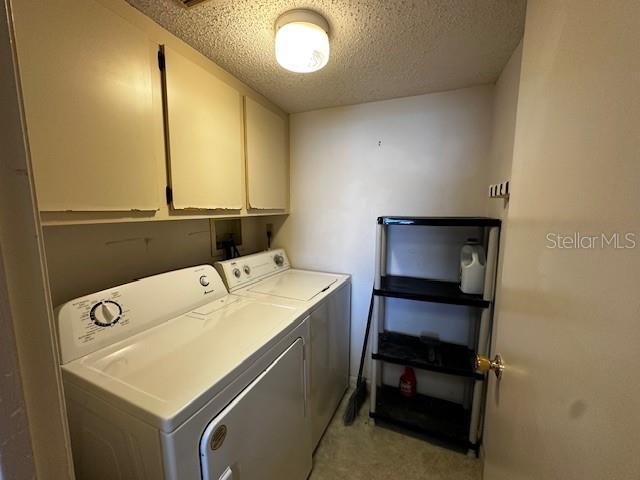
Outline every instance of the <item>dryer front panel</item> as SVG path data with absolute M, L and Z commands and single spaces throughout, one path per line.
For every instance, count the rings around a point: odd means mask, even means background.
M 268 480 L 305 480 L 311 469 L 311 450 L 310 429 L 305 392 L 304 341 L 298 339 L 226 407 L 206 428 L 200 443 L 202 478 L 206 480 L 249 480 L 253 479 Z

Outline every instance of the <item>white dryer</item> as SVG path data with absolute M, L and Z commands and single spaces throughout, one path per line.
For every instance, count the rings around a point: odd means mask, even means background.
M 311 469 L 310 423 L 307 402 L 308 392 L 305 350 L 309 342 L 308 320 L 299 316 L 295 308 L 229 294 L 213 266 L 205 265 L 158 275 L 82 297 L 62 305 L 57 311 L 63 377 L 69 414 L 74 461 L 77 479 L 265 480 L 305 480 Z
M 215 267 L 221 274 L 231 293 L 272 303 L 296 308 L 300 318 L 309 318 L 311 335 L 309 370 L 310 374 L 310 399 L 312 439 L 312 447 L 316 447 L 338 406 L 349 384 L 350 312 L 351 284 L 350 275 L 293 269 L 283 248 L 268 251 L 216 263 Z

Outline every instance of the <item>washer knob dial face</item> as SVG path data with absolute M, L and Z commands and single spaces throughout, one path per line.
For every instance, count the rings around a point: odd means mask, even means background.
M 236 268 L 233 270 L 233 274 L 236 278 L 240 278 L 241 274 L 241 273 L 240 269 Z
M 278 254 L 274 256 L 274 261 L 277 266 L 282 266 L 284 262 L 284 258 L 282 255 Z
M 96 304 L 91 308 L 90 317 L 93 323 L 101 327 L 109 327 L 115 325 L 120 320 L 122 313 L 122 307 L 117 303 L 111 300 L 107 300 Z
M 199 277 L 199 283 L 204 287 L 205 287 L 209 286 L 210 282 L 206 274 Z
M 246 275 L 250 275 L 251 271 L 251 268 L 247 265 L 246 264 L 243 268 L 243 270 Z

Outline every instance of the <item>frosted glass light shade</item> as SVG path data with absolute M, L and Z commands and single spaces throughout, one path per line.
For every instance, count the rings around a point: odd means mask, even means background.
M 328 63 L 330 52 L 330 47 L 328 35 L 328 26 L 325 19 L 314 12 L 295 10 L 283 15 L 278 21 L 275 42 L 276 61 L 285 69 L 299 73 L 307 73 L 316 71 L 324 67 Z

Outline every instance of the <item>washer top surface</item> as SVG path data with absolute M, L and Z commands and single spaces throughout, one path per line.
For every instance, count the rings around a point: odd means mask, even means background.
M 107 401 L 118 404 L 144 420 L 167 432 L 172 431 L 216 395 L 240 373 L 281 338 L 296 321 L 293 308 L 229 295 L 225 298 L 202 306 L 188 313 L 106 348 L 100 350 L 64 365 L 63 371 L 68 380 L 98 393 L 101 397 L 108 396 Z
M 350 276 L 346 274 L 296 269 L 292 268 L 285 250 L 280 248 L 215 263 L 215 267 L 222 277 L 229 291 L 236 294 L 294 306 L 301 309 L 301 314 L 305 313 L 311 308 L 346 283 L 350 283 Z
M 248 289 L 248 291 L 280 297 L 294 300 L 309 301 L 322 292 L 326 290 L 334 284 L 339 281 L 339 276 L 325 273 L 296 270 L 287 270 L 261 281 Z

